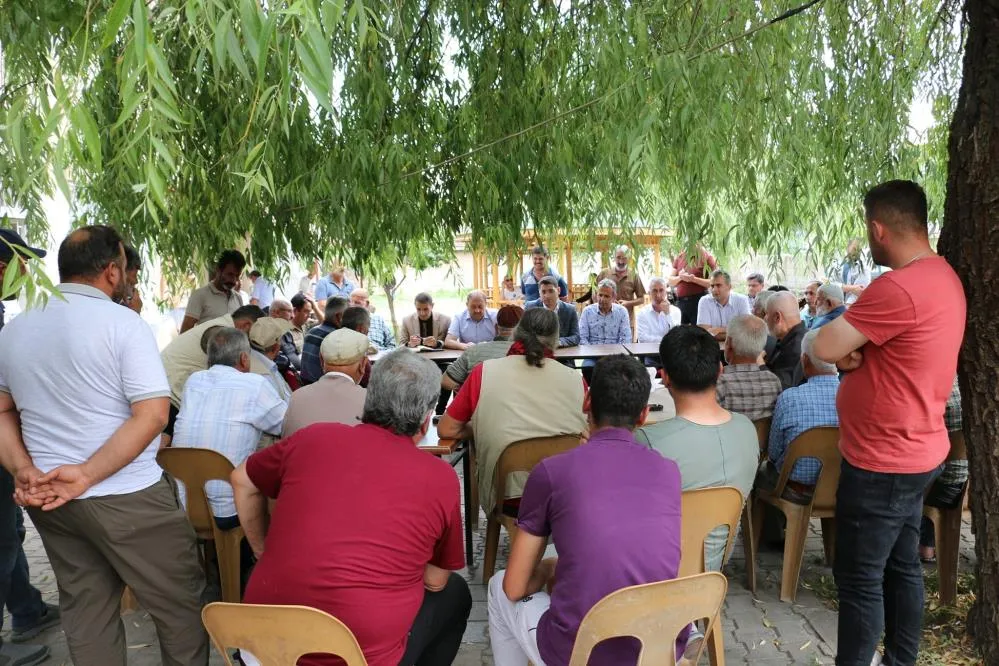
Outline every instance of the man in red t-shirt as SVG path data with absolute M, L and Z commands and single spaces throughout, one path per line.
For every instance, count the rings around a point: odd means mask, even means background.
M 681 324 L 697 324 L 697 313 L 699 301 L 707 292 L 710 286 L 708 267 L 713 271 L 718 269 L 717 260 L 698 243 L 695 250 L 696 261 L 692 264 L 688 260 L 688 256 L 685 252 L 680 254 L 673 259 L 671 275 L 668 280 L 671 287 L 675 288 L 677 300 L 676 304 L 681 312 Z
M 354 633 L 370 666 L 412 666 L 416 664 L 451 664 L 457 653 L 471 608 L 471 598 L 466 582 L 453 571 L 464 567 L 459 484 L 451 466 L 415 447 L 426 433 L 439 395 L 440 371 L 432 361 L 400 349 L 379 360 L 372 373 L 360 426 L 320 422 L 297 431 L 294 435 L 253 455 L 231 475 L 237 509 L 247 539 L 259 559 L 245 591 L 244 603 L 312 606 L 336 616 Z M 315 656 L 299 660 L 300 666 L 324 666 L 344 663 L 339 658 Z M 267 528 L 267 499 L 276 499 Z
M 838 665 L 868 666 L 884 627 L 885 662 L 897 666 L 916 664 L 923 608 L 923 582 L 918 550 L 921 509 L 925 489 L 938 472 L 950 448 L 943 415 L 954 377 L 966 319 L 966 300 L 960 280 L 946 261 L 934 253 L 928 240 L 926 195 L 920 186 L 910 181 L 889 181 L 870 190 L 864 198 L 865 218 L 874 262 L 894 269 L 872 282 L 844 315 L 821 328 L 813 350 L 824 361 L 835 362 L 845 373 L 837 397 L 843 460 L 837 498 L 837 534 L 834 572 L 839 594 Z

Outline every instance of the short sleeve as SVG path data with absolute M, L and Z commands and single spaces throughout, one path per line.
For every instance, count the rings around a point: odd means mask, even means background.
M 542 460 L 531 472 L 525 485 L 520 504 L 517 522 L 517 526 L 533 536 L 546 537 L 551 534 L 551 527 L 549 518 L 551 514 L 552 486 L 546 464 Z
M 455 476 L 451 474 L 456 482 L 446 490 L 448 496 L 443 498 L 444 506 L 450 506 L 444 528 L 435 546 L 430 564 L 439 568 L 453 571 L 461 569 L 465 566 L 464 555 L 464 538 L 463 521 L 461 515 L 460 487 Z
M 259 489 L 262 494 L 271 499 L 276 499 L 279 491 L 284 470 L 284 460 L 295 437 L 293 436 L 282 440 L 250 456 L 246 461 L 246 472 L 254 486 Z
M 152 398 L 169 397 L 171 393 L 165 370 L 151 329 L 139 316 L 133 315 L 130 325 L 118 328 L 122 332 L 118 337 L 120 373 L 124 395 L 129 402 L 133 403 Z
M 254 282 L 253 287 L 250 295 L 251 299 L 257 299 L 259 300 L 263 298 L 263 291 L 264 291 L 261 279 L 258 278 L 256 282 Z
M 861 294 L 857 301 L 849 307 L 843 316 L 847 322 L 874 344 L 880 346 L 916 324 L 916 309 L 909 294 L 892 280 L 890 274 L 873 281 Z
M 560 297 L 564 297 L 568 295 L 568 287 L 567 283 L 565 279 L 560 276 L 558 280 L 559 288 L 559 293 Z
M 446 367 L 445 374 L 457 383 L 460 384 L 464 382 L 468 376 L 468 362 L 467 351 Z
M 199 321 L 202 319 L 202 315 L 204 308 L 204 291 L 200 289 L 196 289 L 190 296 L 185 311 L 185 316 L 189 316 Z
M 711 270 L 718 270 L 718 263 L 715 257 L 709 253 L 704 249 L 702 256 L 704 261 Z
M 454 419 L 462 423 L 466 423 L 470 421 L 477 405 L 480 394 L 483 368 L 483 364 L 479 364 L 472 371 L 462 385 L 456 396 L 448 407 L 446 413 Z
M 454 317 L 451 321 L 447 331 L 448 335 L 452 335 L 456 337 L 456 338 L 460 338 L 460 324 L 459 326 L 460 319 L 460 315 Z
M 646 295 L 646 290 L 644 284 L 641 279 L 637 272 L 633 273 L 634 283 L 634 293 L 636 298 L 644 298 Z

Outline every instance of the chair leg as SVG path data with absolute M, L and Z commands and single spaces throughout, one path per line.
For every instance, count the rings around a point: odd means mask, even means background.
M 955 605 L 957 596 L 957 578 L 959 563 L 959 554 L 961 519 L 961 509 L 939 511 L 934 521 L 940 602 L 944 605 Z
M 784 553 L 780 600 L 784 602 L 793 602 L 796 597 L 797 589 L 811 510 L 811 506 L 802 506 L 790 503 L 782 503 L 787 522 Z
M 708 635 L 704 637 L 707 645 L 710 666 L 725 666 L 723 632 L 720 614 L 715 620 Z
M 222 533 L 217 541 L 216 547 L 218 552 L 219 569 L 222 594 L 222 601 L 229 603 L 239 603 L 241 599 L 241 541 L 243 534 L 242 529 L 234 529 Z
M 487 526 L 484 558 L 482 571 L 483 575 L 483 584 L 487 584 L 494 572 L 498 551 L 501 524 L 498 519 L 492 516 L 487 516 Z
M 756 544 L 755 533 L 753 527 L 752 504 L 752 494 L 743 507 L 741 522 L 742 537 L 744 550 L 744 557 L 747 577 L 746 582 L 747 587 L 755 596 L 756 592 Z
M 836 524 L 835 517 L 821 518 L 822 535 L 825 555 L 825 561 L 827 566 L 832 567 L 834 564 L 836 535 Z

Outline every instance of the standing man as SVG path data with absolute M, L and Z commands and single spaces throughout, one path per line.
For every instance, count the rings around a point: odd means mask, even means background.
M 238 250 L 225 250 L 220 256 L 216 266 L 215 276 L 209 284 L 194 291 L 189 298 L 180 332 L 185 332 L 200 322 L 231 314 L 244 304 L 238 290 L 241 275 L 247 261 Z
M 114 303 L 126 291 L 124 246 L 116 230 L 106 226 L 88 226 L 73 231 L 60 245 L 58 262 L 63 299 L 51 299 L 45 307 L 24 312 L 0 336 L 0 459 L 16 480 L 18 502 L 27 505 L 57 579 L 65 633 L 73 662 L 78 666 L 126 664 L 125 630 L 120 617 L 120 598 L 127 584 L 156 624 L 162 663 L 169 666 L 208 665 L 208 641 L 199 616 L 205 580 L 199 561 L 195 534 L 156 458 L 161 432 L 167 423 L 170 389 L 151 330 L 140 317 Z M 45 354 L 27 355 L 25 349 L 45 349 Z
M 142 303 L 138 287 L 139 273 L 142 266 L 141 258 L 138 252 L 130 244 L 125 244 L 126 268 L 126 292 L 120 304 L 129 308 L 141 315 Z
M 560 299 L 568 298 L 568 286 L 563 278 L 556 273 L 548 266 L 549 256 L 548 250 L 543 245 L 536 245 L 531 251 L 533 268 L 522 276 L 521 285 L 521 291 L 525 300 L 536 300 L 540 298 L 539 281 L 546 276 L 553 276 L 558 282 Z
M 477 343 L 493 341 L 497 334 L 496 311 L 486 308 L 486 296 L 482 291 L 476 290 L 469 293 L 466 299 L 466 310 L 453 318 L 444 341 L 444 347 L 448 349 L 465 350 Z
M 754 272 L 747 276 L 747 295 L 751 311 L 754 305 L 757 296 L 765 287 L 765 279 L 762 273 Z
M 765 319 L 769 332 L 778 341 L 773 354 L 768 354 L 765 360 L 768 368 L 779 378 L 784 389 L 799 385 L 803 379 L 801 360 L 801 342 L 807 330 L 801 319 L 796 297 L 789 291 L 778 292 L 768 300 Z
M 250 296 L 250 304 L 259 306 L 264 309 L 270 307 L 274 300 L 274 289 L 272 284 L 265 278 L 264 278 L 259 270 L 254 270 L 250 272 L 249 276 L 253 286 Z
M 672 265 L 672 274 L 669 279 L 669 284 L 676 289 L 677 303 L 682 315 L 682 324 L 695 324 L 697 320 L 699 302 L 709 289 L 711 281 L 708 277 L 708 269 L 717 270 L 718 266 L 717 261 L 701 245 L 697 244 L 692 258 L 688 260 L 687 254 L 682 253 L 674 258 Z
M 317 304 L 320 309 L 324 309 L 326 301 L 330 298 L 335 297 L 340 297 L 345 299 L 349 299 L 352 292 L 356 286 L 345 277 L 345 268 L 341 265 L 337 264 L 333 266 L 329 275 L 322 278 L 316 283 L 314 297 Z
M 415 298 L 415 313 L 404 318 L 402 324 L 402 339 L 408 347 L 423 346 L 442 350 L 451 320 L 449 316 L 433 311 L 434 304 L 431 294 L 422 291 Z
M 923 577 L 918 555 L 921 509 L 925 490 L 951 449 L 943 416 L 955 373 L 966 320 L 966 301 L 961 282 L 946 260 L 934 253 L 928 240 L 926 195 L 920 186 L 910 181 L 889 181 L 869 190 L 864 199 L 865 220 L 874 262 L 894 269 L 871 283 L 844 315 L 820 328 L 814 346 L 814 355 L 846 372 L 837 395 L 843 461 L 837 500 L 837 537 L 834 572 L 839 594 L 838 665 L 869 665 L 884 627 L 885 662 L 895 666 L 916 664 L 923 611 Z
M 719 341 L 725 340 L 728 323 L 733 317 L 751 314 L 751 308 L 747 297 L 737 293 L 733 293 L 730 275 L 722 270 L 714 270 L 710 282 L 711 298 L 701 299 L 698 305 L 697 318 L 696 323 L 714 336 Z
M 621 305 L 627 309 L 630 321 L 633 327 L 635 323 L 634 307 L 644 304 L 646 293 L 645 288 L 636 270 L 629 269 L 629 259 L 630 251 L 627 246 L 622 245 L 615 248 L 614 261 L 612 266 L 602 271 L 597 278 L 598 283 L 605 279 L 611 279 L 617 284 L 617 303 Z
M 372 344 L 380 351 L 387 351 L 396 347 L 394 332 L 381 315 L 372 313 L 370 317 L 369 330 L 368 334 Z M 355 289 L 351 292 L 349 301 L 351 307 L 362 307 L 371 312 L 368 292 L 364 289 Z
M 547 275 L 539 283 L 539 288 L 541 295 L 539 299 L 526 302 L 524 306 L 525 310 L 534 308 L 543 307 L 557 314 L 559 325 L 559 348 L 579 345 L 580 339 L 578 317 L 575 307 L 558 299 L 559 287 L 556 278 Z
M 801 317 L 806 327 L 810 329 L 815 319 L 818 315 L 817 308 L 817 298 L 819 289 L 823 284 L 818 281 L 812 281 L 806 287 L 804 294 L 806 304 L 801 311 Z
M 655 277 L 650 280 L 650 306 L 642 310 L 637 316 L 637 334 L 639 343 L 659 343 L 672 327 L 680 324 L 674 319 L 671 306 L 667 299 L 666 281 L 660 277 Z
M 858 237 L 849 241 L 847 248 L 847 255 L 841 266 L 839 279 L 846 297 L 846 304 L 849 305 L 855 302 L 864 289 L 871 283 L 871 274 L 863 259 L 861 248 L 861 241 Z

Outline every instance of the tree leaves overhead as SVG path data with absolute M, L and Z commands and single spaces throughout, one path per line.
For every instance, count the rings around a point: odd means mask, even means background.
M 933 102 L 940 119 L 951 111 L 961 34 L 953 11 L 936 1 L 829 0 L 765 28 L 793 5 L 765 0 L 630 2 L 402 0 L 161 0 L 21 0 L 0 5 L 0 43 L 4 67 L 0 101 L 0 201 L 26 209 L 32 234 L 45 233 L 40 198 L 58 187 L 69 196 L 81 221 L 114 223 L 179 269 L 199 269 L 219 248 L 249 243 L 254 266 L 274 267 L 286 256 L 338 255 L 359 265 L 380 266 L 386 256 L 413 264 L 425 248 L 453 249 L 453 233 L 462 230 L 501 252 L 519 243 L 523 230 L 532 227 L 543 240 L 574 228 L 666 226 L 676 229 L 679 247 L 702 239 L 721 253 L 744 247 L 777 254 L 791 247 L 813 250 L 816 264 L 856 223 L 860 190 L 881 178 L 918 177 L 935 193 L 943 192 L 946 129 L 933 128 L 924 146 L 907 141 L 909 106 L 917 95 Z

